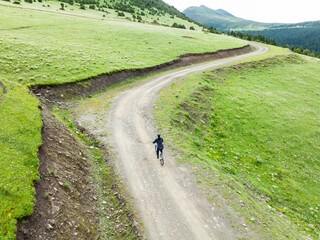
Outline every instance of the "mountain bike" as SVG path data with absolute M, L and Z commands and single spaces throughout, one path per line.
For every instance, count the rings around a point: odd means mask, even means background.
M 163 167 L 164 164 L 163 151 L 159 151 L 159 155 L 160 163 Z M 155 144 L 155 149 L 157 155 L 157 144 Z

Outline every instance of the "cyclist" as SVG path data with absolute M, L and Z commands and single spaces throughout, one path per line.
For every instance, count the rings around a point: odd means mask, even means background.
M 159 158 L 159 154 L 161 151 L 161 155 L 164 147 L 163 144 L 163 138 L 161 138 L 160 134 L 156 135 L 159 136 L 153 141 L 153 145 L 155 142 L 157 145 L 156 153 L 157 155 L 158 160 Z

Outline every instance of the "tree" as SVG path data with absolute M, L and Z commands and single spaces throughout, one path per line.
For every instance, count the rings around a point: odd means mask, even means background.
M 65 10 L 64 7 L 64 3 L 61 3 L 61 7 L 60 10 Z
M 302 54 L 302 49 L 299 48 L 295 48 L 294 51 L 295 53 Z
M 303 49 L 303 54 L 309 56 L 310 56 L 311 53 L 309 49 L 305 49 L 304 51 Z

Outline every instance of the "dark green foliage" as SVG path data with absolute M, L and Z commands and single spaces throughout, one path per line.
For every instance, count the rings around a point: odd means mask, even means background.
M 74 4 L 73 0 L 60 0 L 60 2 L 69 3 L 67 4 L 73 5 Z
M 86 9 L 85 5 L 81 3 L 80 5 L 80 9 L 86 10 L 84 9 Z
M 25 0 L 25 2 L 30 3 L 34 2 L 31 0 Z
M 190 30 L 194 30 L 196 29 L 192 26 L 191 25 Z
M 113 7 L 114 9 L 122 11 L 131 13 L 135 13 L 134 8 L 126 2 L 122 3 L 123 2 L 116 2 L 118 3 L 114 3 Z
M 279 45 L 284 45 L 286 44 L 293 48 L 301 48 L 308 49 L 313 52 L 320 53 L 320 46 L 319 42 L 320 36 L 320 21 L 315 22 L 308 22 L 297 24 L 284 24 L 280 26 L 275 27 L 271 27 L 262 31 L 247 31 L 248 33 L 253 34 L 263 34 L 267 37 L 275 38 Z
M 160 0 L 104 0 L 105 4 L 110 8 L 125 12 L 131 13 L 135 13 L 136 12 L 134 7 L 138 7 L 141 11 L 140 15 L 144 17 L 147 12 L 151 15 L 155 15 L 162 16 L 160 15 L 170 14 L 174 19 L 174 16 L 181 18 L 190 22 L 193 22 L 197 24 L 199 24 L 187 17 L 182 13 L 172 6 L 170 6 L 162 1 Z M 144 11 L 147 10 L 149 11 Z
M 125 17 L 125 14 L 122 12 L 118 12 L 117 16 L 118 15 L 120 17 Z
M 227 33 L 229 35 L 243 39 L 251 41 L 253 41 L 275 45 L 276 47 L 276 40 L 269 38 L 266 39 L 264 35 L 262 34 L 256 35 L 252 35 L 248 33 L 236 32 L 232 31 Z
M 95 9 L 95 5 L 91 4 L 89 7 L 89 9 Z
M 186 29 L 185 25 L 176 23 L 173 23 L 172 27 L 177 28 L 179 28 Z
M 95 4 L 96 6 L 97 2 L 96 0 L 79 0 L 75 2 L 79 2 L 81 4 Z
M 65 10 L 64 7 L 64 3 L 61 3 L 61 7 L 60 10 Z
M 243 39 L 252 40 L 251 37 L 256 35 L 265 36 L 266 40 L 260 39 L 253 40 L 267 43 L 272 45 L 276 45 L 276 43 L 280 46 L 287 45 L 290 49 L 301 48 L 308 49 L 316 55 L 320 52 L 320 46 L 319 42 L 320 36 L 320 21 L 296 23 L 296 24 L 263 23 L 251 21 L 236 17 L 223 10 L 214 10 L 201 5 L 200 7 L 191 7 L 185 10 L 184 13 L 193 20 L 205 25 L 216 28 L 220 31 L 231 31 L 242 32 L 243 36 L 236 36 Z M 258 30 L 251 30 L 256 29 Z

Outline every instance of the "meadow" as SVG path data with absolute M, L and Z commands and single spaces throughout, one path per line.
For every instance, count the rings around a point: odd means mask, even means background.
M 268 239 L 303 239 L 306 235 L 316 240 L 319 234 L 320 182 L 320 160 L 319 156 L 320 136 L 320 111 L 319 102 L 320 98 L 318 74 L 320 70 L 319 61 L 304 59 L 297 55 L 285 55 L 257 61 L 243 63 L 225 68 L 194 75 L 173 84 L 162 93 L 156 109 L 156 114 L 160 128 L 169 140 L 171 146 L 182 152 L 181 161 L 200 166 L 202 170 L 196 173 L 203 188 L 218 188 L 236 209 L 246 216 L 248 224 L 257 229 Z M 215 194 L 208 195 L 209 200 L 218 198 Z
M 34 183 L 39 179 L 38 172 L 39 161 L 37 156 L 39 146 L 41 146 L 41 132 L 42 124 L 39 107 L 39 101 L 30 94 L 28 87 L 35 84 L 62 84 L 68 82 L 73 82 L 101 74 L 126 69 L 132 69 L 148 67 L 170 61 L 183 54 L 190 53 L 212 52 L 217 50 L 245 46 L 245 42 L 220 35 L 206 34 L 201 31 L 184 30 L 155 25 L 132 22 L 124 18 L 116 19 L 113 14 L 110 19 L 99 16 L 97 11 L 89 10 L 83 11 L 77 10 L 60 11 L 54 8 L 60 4 L 52 2 L 44 2 L 47 6 L 43 7 L 36 3 L 29 5 L 25 3 L 15 6 L 11 3 L 0 2 L 0 81 L 6 88 L 8 93 L 4 94 L 1 86 L 0 97 L 0 174 L 1 178 L 0 183 L 0 239 L 14 239 L 15 235 L 17 219 L 31 214 L 34 204 Z M 183 38 L 188 36 L 193 38 Z
M 176 59 L 179 55 L 191 53 L 213 52 L 217 50 L 245 46 L 244 42 L 239 40 L 218 35 L 208 34 L 201 32 L 138 23 L 127 21 L 111 21 L 58 14 L 53 12 L 47 12 L 16 8 L 7 6 L 1 6 L 0 11 L 1 32 L 0 41 L 1 74 L 7 81 L 17 81 L 24 84 L 55 84 L 80 80 L 101 74 L 126 69 L 140 68 L 153 66 Z M 188 36 L 193 38 L 186 38 L 182 36 Z

